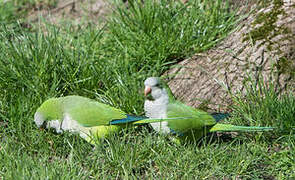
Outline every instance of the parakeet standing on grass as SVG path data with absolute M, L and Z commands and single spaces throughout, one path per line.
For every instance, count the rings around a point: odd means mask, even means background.
M 91 99 L 79 96 L 65 96 L 67 97 L 52 98 L 44 102 L 37 110 L 34 116 L 34 121 L 38 127 L 53 128 L 59 133 L 66 131 L 77 133 L 83 138 L 92 144 L 97 139 L 103 138 L 108 136 L 117 132 L 121 129 L 134 122 L 139 120 L 148 119 L 147 117 L 135 116 L 128 115 L 124 112 L 120 110 L 105 104 L 95 101 Z
M 176 100 L 173 96 L 169 88 L 160 78 L 156 77 L 151 77 L 146 79 L 144 83 L 145 87 L 144 93 L 147 98 L 144 103 L 145 115 L 153 119 L 162 119 L 160 120 L 141 120 L 133 123 L 135 124 L 146 123 L 151 123 L 153 129 L 159 132 L 170 134 L 175 134 L 179 140 L 193 140 L 195 141 L 210 132 L 238 131 L 257 131 L 272 130 L 272 127 L 254 127 L 238 126 L 227 124 L 222 124 L 217 122 L 229 116 L 227 113 L 220 113 L 210 114 L 204 111 L 196 109 L 192 107 L 186 105 Z

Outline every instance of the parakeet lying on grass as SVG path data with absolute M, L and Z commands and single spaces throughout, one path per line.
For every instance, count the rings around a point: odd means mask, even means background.
M 162 119 L 160 120 L 141 120 L 133 123 L 135 124 L 142 123 L 151 123 L 153 129 L 159 132 L 166 133 L 175 134 L 178 139 L 181 140 L 187 139 L 188 140 L 197 140 L 208 133 L 211 132 L 238 131 L 259 131 L 272 130 L 272 127 L 255 127 L 237 126 L 229 124 L 222 124 L 217 122 L 229 116 L 228 114 L 218 113 L 214 114 L 210 114 L 201 110 L 196 109 L 192 107 L 186 105 L 174 99 L 174 98 L 168 86 L 162 81 L 157 77 L 151 77 L 146 79 L 144 83 L 145 87 L 145 95 L 147 98 L 144 105 L 145 112 L 147 117 L 154 119 Z
M 65 96 L 67 97 L 52 98 L 44 102 L 37 110 L 34 117 L 34 121 L 38 127 L 53 128 L 59 133 L 66 131 L 77 133 L 83 138 L 89 142 L 94 144 L 94 140 L 106 137 L 116 132 L 130 124 L 139 120 L 148 119 L 147 117 L 134 116 L 128 115 L 124 112 L 120 110 L 105 104 L 95 101 L 91 99 L 79 96 Z

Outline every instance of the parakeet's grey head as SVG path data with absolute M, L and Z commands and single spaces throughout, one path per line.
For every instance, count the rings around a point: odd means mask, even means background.
M 146 79 L 144 83 L 145 86 L 149 86 L 153 87 L 159 85 L 161 81 L 159 77 L 150 77 Z
M 144 83 L 145 87 L 144 94 L 147 98 L 147 99 L 152 100 L 156 100 L 162 97 L 167 96 L 167 93 L 163 85 L 163 83 L 159 77 L 150 77 L 146 79 Z
M 61 119 L 63 114 L 62 111 L 62 107 L 59 98 L 51 98 L 44 102 L 37 110 L 34 116 L 34 121 L 38 128 L 43 127 L 41 128 L 45 127 L 44 128 L 52 124 L 52 123 L 53 122 L 49 123 L 50 120 L 57 120 Z

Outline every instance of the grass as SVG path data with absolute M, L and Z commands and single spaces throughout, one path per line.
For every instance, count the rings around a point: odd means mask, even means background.
M 110 53 L 115 54 L 121 59 L 125 59 L 129 65 L 135 63 L 135 66 L 131 66 L 135 71 L 148 70 L 158 75 L 167 69 L 164 65 L 174 63 L 195 52 L 199 52 L 207 49 L 213 46 L 226 35 L 235 23 L 235 13 L 230 11 L 229 5 L 220 1 L 201 1 L 197 0 L 187 4 L 175 2 L 159 1 L 147 1 L 143 4 L 137 1 L 130 1 L 128 5 L 129 8 L 127 12 L 125 6 L 115 6 L 115 10 L 113 16 L 110 20 L 108 26 L 110 30 L 109 37 L 106 44 L 111 45 Z
M 58 135 L 50 131 L 41 131 L 32 123 L 34 111 L 47 98 L 76 94 L 92 98 L 111 105 L 133 114 L 143 114 L 143 80 L 148 76 L 159 76 L 172 64 L 193 53 L 205 50 L 213 46 L 231 30 L 235 24 L 235 15 L 228 6 L 223 6 L 222 1 L 196 1 L 186 4 L 161 1 L 154 2 L 147 0 L 144 5 L 135 1 L 130 2 L 128 9 L 118 1 L 115 5 L 115 10 L 104 28 L 95 25 L 79 26 L 66 25 L 62 27 L 47 24 L 45 30 L 36 28 L 28 29 L 21 25 L 22 15 L 13 16 L 17 11 L 12 5 L 0 6 L 0 15 L 5 14 L 5 23 L 0 24 L 0 143 L 0 176 L 4 179 L 111 179 L 130 179 L 134 178 L 157 179 L 227 179 L 287 179 L 295 176 L 294 151 L 294 136 L 283 131 L 277 134 L 241 134 L 235 138 L 210 136 L 203 139 L 199 144 L 177 145 L 171 142 L 167 137 L 152 133 L 147 128 L 143 127 L 121 133 L 117 136 L 109 138 L 101 145 L 94 148 L 76 135 L 66 133 Z M 283 127 L 290 127 L 288 123 L 293 124 L 294 110 L 294 95 L 279 96 L 265 88 L 263 97 L 258 88 L 251 91 L 250 86 L 247 97 L 237 97 L 234 109 L 234 116 L 230 121 L 234 123 L 249 125 L 277 125 L 283 122 Z M 260 138 L 266 135 L 270 138 Z M 254 100 L 258 104 L 251 104 Z
M 236 94 L 234 98 L 233 98 L 236 104 L 233 108 L 236 115 L 236 122 L 254 126 L 265 125 L 269 125 L 273 126 L 277 128 L 277 133 L 281 135 L 292 132 L 294 130 L 295 126 L 294 118 L 295 114 L 295 96 L 290 92 L 284 93 L 283 95 L 279 95 L 277 88 L 274 83 L 270 83 L 266 84 L 262 79 L 262 77 L 255 82 L 253 78 L 250 77 L 250 82 L 245 84 L 246 96 L 244 96 L 241 94 Z

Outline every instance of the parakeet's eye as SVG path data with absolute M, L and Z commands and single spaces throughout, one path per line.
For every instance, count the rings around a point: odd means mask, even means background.
M 151 101 L 155 100 L 150 92 L 146 97 L 146 99 L 150 100 Z
M 46 127 L 48 123 L 48 121 L 51 119 L 48 118 L 47 117 L 42 125 L 44 127 Z
M 164 87 L 160 82 L 158 85 L 157 83 L 157 87 L 161 89 L 165 88 Z

